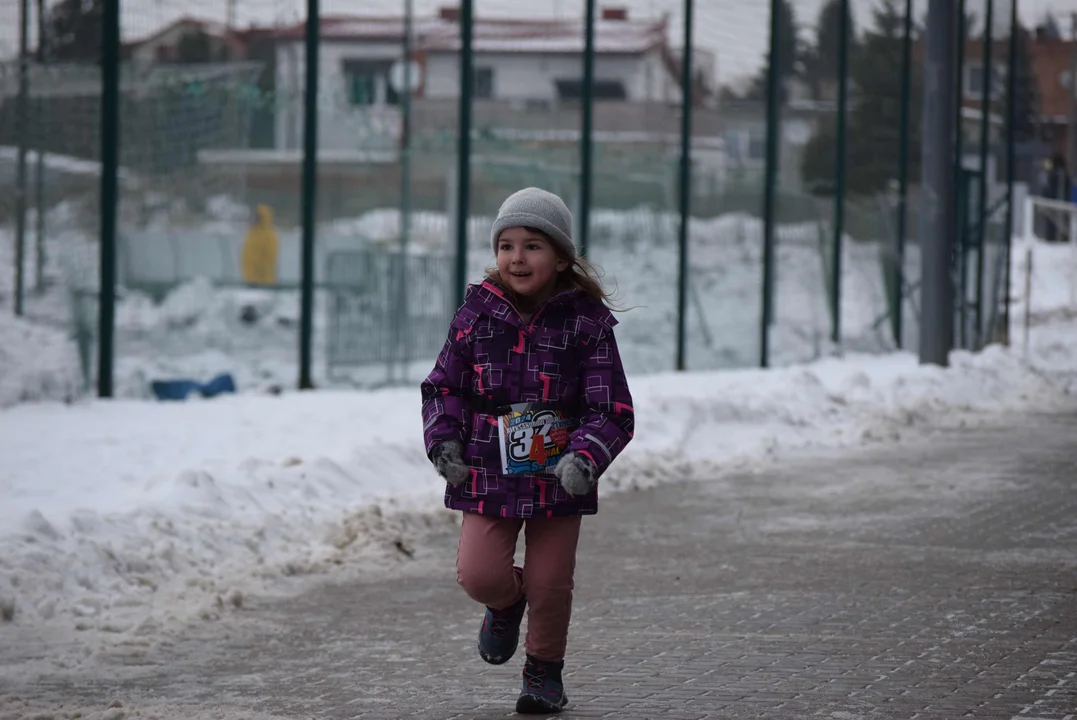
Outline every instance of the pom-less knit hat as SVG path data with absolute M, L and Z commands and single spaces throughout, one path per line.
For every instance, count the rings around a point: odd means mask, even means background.
M 576 249 L 571 238 L 573 221 L 571 212 L 563 201 L 558 196 L 536 187 L 529 187 L 518 191 L 508 197 L 503 203 L 493 224 L 491 241 L 496 256 L 500 234 L 505 228 L 516 227 L 531 227 L 540 230 L 548 236 L 558 249 L 570 258 L 576 258 Z

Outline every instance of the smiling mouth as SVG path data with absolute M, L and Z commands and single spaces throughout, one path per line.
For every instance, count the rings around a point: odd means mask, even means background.
M 526 277 L 530 277 L 531 273 L 529 272 L 511 272 L 513 273 L 509 273 L 514 277 L 522 278 Z

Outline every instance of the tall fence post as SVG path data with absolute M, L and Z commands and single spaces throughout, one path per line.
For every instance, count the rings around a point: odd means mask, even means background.
M 44 291 L 44 274 L 46 263 L 45 230 L 45 157 L 46 151 L 43 130 L 45 120 L 43 116 L 44 102 L 39 102 L 37 113 L 39 125 L 38 132 L 40 140 L 37 144 L 35 187 L 35 205 L 37 209 L 35 226 L 36 238 L 35 291 L 39 293 Z M 37 0 L 38 37 L 37 60 L 39 68 L 43 68 L 46 58 L 46 39 L 45 0 Z
M 843 242 L 845 211 L 845 177 L 848 91 L 848 63 L 849 41 L 852 30 L 850 26 L 850 0 L 841 0 L 841 10 L 838 67 L 838 92 L 835 171 L 834 228 L 831 287 L 832 341 L 837 346 L 841 341 L 841 287 Z
M 100 237 L 98 359 L 98 395 L 102 398 L 111 398 L 113 394 L 113 364 L 114 346 L 117 224 L 120 102 L 120 0 L 104 0 L 102 38 L 102 85 L 100 151 L 101 155 L 100 201 Z
M 19 29 L 18 92 L 16 100 L 16 130 L 17 152 L 15 192 L 15 253 L 14 314 L 21 317 L 24 313 L 25 281 L 26 223 L 27 206 L 26 169 L 27 164 L 29 120 L 28 112 L 29 104 L 29 84 L 28 27 L 29 23 L 28 0 L 20 0 Z
M 460 84 L 458 146 L 456 182 L 456 232 L 457 248 L 455 282 L 456 306 L 462 306 L 466 289 L 467 273 L 468 230 L 470 209 L 471 110 L 472 106 L 473 66 L 472 40 L 473 22 L 473 0 L 461 0 L 459 21 L 460 27 Z
M 908 219 L 908 200 L 910 137 L 912 58 L 913 0 L 906 0 L 903 33 L 899 168 L 899 189 L 897 223 L 897 245 L 891 304 L 893 315 L 893 328 L 896 347 L 900 349 L 904 347 L 904 325 L 903 318 L 906 247 Z
M 679 238 L 678 313 L 676 369 L 682 370 L 686 369 L 687 316 L 687 303 L 689 276 L 689 229 L 691 206 L 691 146 L 693 95 L 692 50 L 693 0 L 684 0 L 684 44 L 682 58 L 682 79 L 681 155 L 680 162 L 679 203 L 680 219 Z
M 400 239 L 396 275 L 396 297 L 394 305 L 396 320 L 393 324 L 394 350 L 401 367 L 401 377 L 406 378 L 410 358 L 411 332 L 406 285 L 411 226 L 411 125 L 413 0 L 405 0 L 404 26 L 402 56 L 402 87 L 398 90 L 401 104 L 401 121 L 399 151 L 400 175 Z M 393 363 L 390 362 L 390 379 L 393 375 Z
M 958 279 L 957 299 L 958 341 L 961 348 L 967 347 L 967 286 L 968 204 L 969 195 L 964 168 L 964 131 L 963 100 L 965 56 L 967 33 L 966 0 L 957 0 L 957 38 L 956 65 L 954 71 L 955 93 L 953 109 L 956 125 L 954 142 L 955 148 L 953 156 L 954 190 L 960 195 L 954 220 L 956 227 L 955 243 L 952 252 Z
M 307 0 L 307 18 L 305 38 L 305 85 L 302 210 L 300 353 L 299 389 L 313 389 L 312 371 L 313 304 L 315 232 L 317 189 L 317 158 L 318 86 L 320 31 L 319 0 Z
M 994 16 L 993 12 L 994 0 L 986 0 L 985 24 L 982 53 L 983 61 L 980 130 L 980 152 L 979 161 L 980 179 L 978 185 L 978 213 L 976 267 L 976 297 L 975 320 L 976 325 L 974 335 L 975 349 L 979 350 L 983 346 L 984 290 L 984 276 L 987 235 L 987 224 L 989 219 L 987 186 L 988 176 L 989 115 L 991 110 L 991 94 L 993 78 L 993 28 Z
M 1007 170 L 1007 207 L 1005 225 L 1006 230 L 1005 243 L 1005 278 L 1003 306 L 1003 341 L 1005 345 L 1010 346 L 1011 289 L 1012 277 L 1011 273 L 1014 217 L 1014 191 L 1016 155 L 1015 149 L 1016 141 L 1016 123 L 1017 61 L 1018 34 L 1020 30 L 1017 8 L 1017 0 L 1011 0 L 1010 21 L 1009 54 L 1007 78 L 1008 91 L 1006 156 Z
M 763 222 L 762 303 L 760 322 L 760 367 L 765 368 L 769 367 L 769 329 L 773 319 L 774 291 L 774 246 L 777 205 L 776 192 L 779 151 L 778 139 L 780 127 L 781 80 L 779 59 L 780 8 L 782 0 L 771 0 L 767 76 L 766 152 L 763 195 Z
M 595 0 L 586 0 L 585 11 L 585 43 L 583 63 L 583 86 L 581 90 L 580 184 L 578 223 L 578 246 L 580 255 L 586 257 L 589 245 L 590 215 L 592 198 L 593 154 L 593 98 L 595 51 L 594 43 L 595 29 Z
M 953 144 L 956 115 L 954 105 L 956 101 L 955 8 L 950 0 L 929 0 L 926 31 L 923 118 L 922 168 L 924 191 L 924 226 L 921 238 L 922 313 L 919 361 L 923 364 L 947 365 L 953 341 L 953 282 L 951 273 L 953 240 L 956 229 L 953 192 L 955 178 Z

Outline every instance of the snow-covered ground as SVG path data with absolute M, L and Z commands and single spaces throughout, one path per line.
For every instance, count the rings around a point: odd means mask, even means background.
M 232 373 L 242 393 L 294 386 L 298 375 L 299 297 L 294 288 L 271 291 L 219 286 L 214 281 L 239 280 L 235 266 L 250 212 L 225 198 L 215 198 L 192 220 L 190 209 L 160 200 L 160 208 L 145 218 L 129 208 L 120 229 L 140 251 L 120 262 L 123 278 L 140 266 L 143 280 L 167 280 L 174 265 L 186 279 L 159 302 L 137 290 L 121 288 L 117 301 L 114 382 L 117 397 L 148 398 L 151 380 L 184 377 L 205 380 L 221 372 Z M 698 370 L 756 366 L 759 362 L 762 268 L 760 220 L 745 215 L 731 214 L 694 221 L 690 228 L 690 290 L 687 309 L 688 367 Z M 603 270 L 606 284 L 617 291 L 617 303 L 628 311 L 620 315 L 619 341 L 628 371 L 641 374 L 674 369 L 678 273 L 676 217 L 642 209 L 632 212 L 594 212 L 591 257 Z M 70 203 L 56 208 L 47 219 L 46 290 L 26 298 L 27 316 L 40 326 L 41 347 L 23 342 L 22 358 L 48 353 L 65 378 L 84 362 L 94 364 L 95 294 L 98 281 L 96 249 L 92 242 L 93 210 Z M 772 365 L 784 365 L 832 356 L 823 253 L 817 227 L 809 224 L 779 227 L 774 324 L 770 336 Z M 843 264 L 843 350 L 877 352 L 894 348 L 884 316 L 886 308 L 879 244 L 848 241 Z M 389 209 L 326 224 L 319 231 L 318 273 L 325 267 L 325 248 L 393 242 L 399 231 L 399 213 Z M 411 247 L 416 251 L 451 253 L 452 221 L 442 213 L 416 213 Z M 330 297 L 320 289 L 315 295 L 313 370 L 319 387 L 331 385 L 327 365 Z M 38 368 L 30 372 L 20 365 L 18 390 L 0 386 L 0 407 L 29 398 L 65 398 Z M 492 260 L 488 237 L 489 218 L 472 218 L 468 276 L 477 280 Z M 13 271 L 0 272 L 0 338 L 25 331 L 9 314 Z M 298 234 L 294 229 L 281 229 L 281 279 L 297 278 Z M 384 362 L 349 371 L 368 386 L 384 384 L 388 371 Z M 416 283 L 446 287 L 451 280 L 452 263 L 446 262 Z M 415 360 L 404 380 L 416 383 L 432 362 L 436 349 Z M 11 235 L 0 229 L 0 269 L 13 267 Z M 32 242 L 25 259 L 26 278 L 33 278 L 37 251 Z M 67 287 L 73 283 L 86 291 L 78 303 Z M 215 277 L 188 276 L 194 266 Z M 80 326 L 85 332 L 81 346 L 75 339 Z M 915 275 L 914 248 L 910 249 L 910 268 Z M 916 317 L 910 304 L 905 317 Z
M 375 390 L 333 388 L 311 393 L 293 393 L 297 301 L 294 294 L 217 290 L 197 279 L 158 302 L 127 292 L 118 306 L 118 401 L 102 402 L 78 395 L 80 363 L 70 328 L 70 299 L 58 285 L 28 300 L 28 320 L 0 311 L 0 407 L 0 531 L 0 632 L 37 633 L 62 642 L 49 661 L 62 667 L 80 664 L 115 642 L 138 646 L 192 619 L 212 618 L 297 577 L 332 572 L 343 564 L 357 570 L 406 554 L 430 523 L 455 522 L 457 516 L 440 510 L 442 486 L 422 453 L 417 382 L 429 363 L 416 363 L 406 387 Z M 595 253 L 629 307 L 619 331 L 639 415 L 637 438 L 603 481 L 603 494 L 683 478 L 712 478 L 733 470 L 762 468 L 795 448 L 846 447 L 895 439 L 946 425 L 999 419 L 1009 412 L 1056 407 L 1077 395 L 1077 316 L 1069 304 L 1076 273 L 1069 247 L 1018 242 L 1013 264 L 1013 348 L 953 354 L 951 368 L 921 367 L 912 353 L 830 355 L 819 251 L 797 227 L 787 227 L 779 255 L 776 344 L 783 369 L 664 373 L 672 364 L 675 258 L 669 227 L 654 226 L 654 235 L 635 239 L 621 219 L 599 216 L 609 226 Z M 699 295 L 690 320 L 692 365 L 698 369 L 753 365 L 757 351 L 759 263 L 756 220 L 728 215 L 692 227 L 693 275 Z M 848 243 L 843 284 L 848 298 L 842 322 L 850 336 L 874 351 L 887 349 L 872 326 L 883 306 L 877 247 Z M 151 379 L 181 375 L 205 379 L 220 371 L 234 372 L 244 393 L 162 405 L 142 400 Z M 88 243 L 72 223 L 55 222 L 47 275 L 55 280 L 86 270 Z M 1034 256 L 1029 341 L 1024 345 L 1025 253 Z M 393 234 L 391 219 L 374 217 L 361 232 Z M 485 262 L 480 221 L 471 271 L 477 277 Z M 0 257 L 0 295 L 10 292 L 10 257 Z M 9 252 L 8 238 L 0 238 L 0 253 Z M 432 219 L 435 237 L 443 218 Z
M 312 393 L 248 394 L 165 405 L 134 400 L 25 403 L 0 411 L 0 529 L 0 632 L 36 632 L 74 642 L 50 661 L 64 667 L 86 662 L 112 643 L 142 644 L 187 621 L 217 617 L 296 576 L 328 573 L 346 560 L 353 568 L 383 560 L 386 548 L 406 553 L 429 523 L 454 522 L 456 516 L 440 510 L 442 486 L 422 453 L 418 392 L 411 387 L 376 391 L 326 390 Z M 955 352 L 949 369 L 919 366 L 912 354 L 846 356 L 781 369 L 641 375 L 631 377 L 639 419 L 637 438 L 603 481 L 604 494 L 681 478 L 712 478 L 729 471 L 762 468 L 794 449 L 853 446 L 896 439 L 941 426 L 997 419 L 1021 410 L 1057 407 L 1077 395 L 1077 318 L 1057 315 L 1031 329 L 1029 349 L 992 347 L 980 354 Z M 1039 272 L 1045 285 L 1068 280 L 1059 264 L 1043 263 Z
M 120 289 L 117 305 L 113 386 L 119 398 L 148 398 L 153 379 L 188 378 L 205 381 L 220 373 L 232 373 L 240 392 L 258 393 L 295 386 L 298 375 L 299 296 L 294 289 L 272 291 L 216 286 L 209 278 L 193 276 L 158 301 L 137 290 Z M 68 399 L 85 362 L 94 373 L 97 251 L 90 239 L 94 210 L 69 201 L 49 214 L 45 291 L 27 295 L 26 307 L 33 329 L 10 316 L 12 245 L 8 229 L 0 229 L 0 349 L 0 393 L 0 407 L 31 399 Z M 819 229 L 809 224 L 779 227 L 774 322 L 769 333 L 771 366 L 784 366 L 852 352 L 893 351 L 882 270 L 883 247 L 877 242 L 844 243 L 841 348 L 831 346 L 823 250 L 818 245 Z M 693 370 L 755 367 L 759 360 L 762 270 L 760 221 L 747 215 L 729 214 L 695 221 L 690 226 L 690 289 L 687 308 L 687 364 Z M 634 374 L 673 370 L 675 356 L 677 288 L 676 217 L 642 210 L 628 213 L 595 212 L 591 253 L 623 308 L 618 336 L 627 369 Z M 249 215 L 248 209 L 217 196 L 198 213 L 162 198 L 148 218 L 129 217 L 122 225 L 138 243 L 148 243 L 146 258 L 177 258 L 177 264 L 232 276 Z M 1033 309 L 1071 307 L 1077 285 L 1077 258 L 1068 246 L 1034 244 Z M 392 243 L 399 232 L 399 214 L 393 209 L 325 224 L 318 232 L 325 244 Z M 347 376 L 368 388 L 394 382 L 414 385 L 428 369 L 436 351 L 430 350 L 409 364 L 406 374 L 384 362 L 346 370 Z M 321 289 L 315 293 L 313 372 L 318 387 L 333 386 L 327 367 L 331 298 Z M 443 213 L 416 213 L 412 249 L 450 253 L 451 222 Z M 472 220 L 469 277 L 479 278 L 490 259 L 486 217 Z M 1014 320 L 1023 323 L 1025 244 L 1019 243 L 1013 257 Z M 296 231 L 282 229 L 282 276 L 295 275 L 298 258 Z M 910 350 L 917 346 L 917 292 L 905 301 L 905 343 Z M 453 270 L 448 261 L 417 283 L 445 287 Z M 918 247 L 909 245 L 906 261 L 908 280 L 914 284 L 919 274 Z M 25 260 L 26 278 L 33 278 L 36 255 L 32 244 Z M 1067 268 L 1070 276 L 1052 284 L 1040 276 Z M 67 287 L 73 282 L 88 291 L 79 302 Z M 155 266 L 156 277 L 167 277 L 167 263 Z

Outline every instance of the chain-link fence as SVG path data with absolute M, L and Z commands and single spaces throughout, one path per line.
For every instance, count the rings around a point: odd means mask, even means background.
M 424 0 L 380 8 L 359 4 L 324 12 L 313 29 L 287 0 L 195 0 L 179 10 L 120 1 L 119 67 L 100 61 L 108 0 L 0 1 L 13 30 L 0 74 L 0 164 L 8 191 L 0 202 L 3 305 L 75 339 L 88 386 L 98 376 L 100 275 L 102 213 L 115 213 L 115 330 L 111 354 L 116 395 L 146 395 L 152 379 L 232 372 L 242 388 L 285 386 L 307 371 L 317 384 L 416 382 L 432 363 L 431 327 L 453 311 L 462 279 L 475 282 L 492 262 L 487 231 L 504 196 L 524 186 L 539 185 L 564 197 L 577 219 L 576 237 L 624 308 L 618 335 L 629 372 L 781 365 L 847 352 L 882 352 L 918 346 L 922 225 L 921 154 L 925 0 L 694 1 L 690 61 L 689 166 L 684 174 L 685 0 L 595 6 L 593 42 L 587 43 L 586 0 L 477 1 L 470 7 Z M 964 0 L 960 50 L 958 182 L 960 217 L 952 272 L 957 294 L 956 343 L 974 349 L 1004 337 L 1012 179 L 1025 182 L 1045 147 L 1028 122 L 1040 115 L 1033 56 L 1043 34 L 1026 15 L 1012 28 L 1013 0 Z M 103 91 L 111 71 L 119 89 L 119 163 L 102 167 Z M 120 191 L 114 207 L 100 201 L 101 173 L 115 171 Z M 17 55 L 25 17 L 25 55 Z

